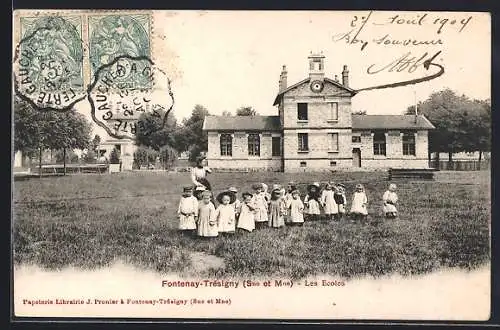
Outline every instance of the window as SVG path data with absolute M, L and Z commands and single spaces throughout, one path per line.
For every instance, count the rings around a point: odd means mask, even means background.
M 339 147 L 338 140 L 338 133 L 329 133 L 328 136 L 329 136 L 329 140 L 330 144 L 329 147 L 329 151 L 338 151 Z
M 361 143 L 361 136 L 352 136 L 352 143 Z
M 335 161 L 330 161 L 330 166 L 333 167 L 337 165 L 337 162 Z
M 281 156 L 281 138 L 279 137 L 272 137 L 272 156 L 275 157 Z
M 252 133 L 254 134 L 248 134 L 248 155 L 253 156 L 260 156 L 260 138 L 259 134 L 258 134 Z
M 307 151 L 309 150 L 308 145 L 308 134 L 306 133 L 298 133 L 298 150 L 301 151 Z
M 220 150 L 221 156 L 232 156 L 232 135 L 230 134 L 221 134 L 220 137 Z
M 385 156 L 386 154 L 386 139 L 385 132 L 375 132 L 373 138 L 373 151 L 374 155 L 380 155 Z
M 300 163 L 300 167 L 306 167 L 307 166 L 307 162 L 303 161 L 301 162 Z
M 403 136 L 402 140 L 403 146 L 403 155 L 416 155 L 415 148 L 415 136 L 414 132 L 403 132 Z
M 305 121 L 309 120 L 308 119 L 308 104 L 306 103 L 299 103 L 297 104 L 298 108 L 298 120 Z
M 333 121 L 337 121 L 338 119 L 338 103 L 336 102 L 331 102 L 329 103 L 330 109 L 330 116 L 329 120 Z

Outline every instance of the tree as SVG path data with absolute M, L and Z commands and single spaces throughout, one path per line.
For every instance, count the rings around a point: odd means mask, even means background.
M 100 136 L 96 134 L 93 139 L 91 145 L 92 145 L 92 149 L 97 155 L 98 153 L 98 149 L 100 145 L 101 141 L 101 140 Z
M 205 117 L 210 114 L 207 109 L 201 105 L 196 105 L 193 110 L 190 117 L 183 120 L 182 126 L 181 126 L 176 133 L 175 139 L 176 143 L 176 150 L 180 152 L 185 151 L 190 151 L 190 160 L 194 160 L 199 156 L 201 152 L 207 151 L 208 147 L 208 138 L 207 133 L 203 131 L 203 125 Z
M 354 115 L 366 115 L 367 113 L 367 111 L 365 110 L 358 110 L 351 113 Z
M 257 115 L 257 112 L 250 106 L 242 106 L 236 110 L 236 115 L 239 116 L 253 116 Z
M 449 89 L 445 90 L 433 93 L 428 99 L 423 102 L 419 102 L 417 106 L 418 114 L 425 115 L 437 129 L 429 131 L 429 150 L 432 152 L 447 152 L 449 160 L 452 163 L 452 153 L 470 150 L 472 146 L 470 139 L 473 139 L 473 131 L 470 121 L 479 106 L 464 95 L 459 96 Z M 415 105 L 407 107 L 406 114 L 415 114 Z
M 226 110 L 224 110 L 222 114 L 222 116 L 231 117 L 232 115 L 232 113 Z
M 177 126 L 176 120 L 173 115 L 169 114 L 166 119 L 165 126 L 163 123 L 165 112 L 163 111 L 158 114 L 154 113 L 147 113 L 140 116 L 137 125 L 138 128 L 136 134 L 136 144 L 140 146 L 146 146 L 158 151 L 165 145 L 175 145 L 174 137 Z
M 112 151 L 110 155 L 110 163 L 113 164 L 119 164 L 120 162 L 120 154 L 117 148 L 115 146 Z

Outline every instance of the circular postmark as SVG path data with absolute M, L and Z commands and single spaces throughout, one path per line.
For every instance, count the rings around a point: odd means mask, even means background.
M 70 110 L 74 104 L 85 98 L 86 92 L 83 79 L 83 42 L 74 25 L 63 17 L 55 16 L 47 16 L 38 19 L 27 26 L 20 42 L 16 49 L 13 66 L 15 91 L 17 95 L 38 109 Z
M 168 115 L 173 108 L 174 100 L 169 79 L 165 72 L 156 67 L 152 61 L 146 56 L 134 56 L 123 55 L 96 69 L 95 74 L 87 92 L 91 108 L 91 115 L 96 124 L 105 129 L 110 136 L 121 139 L 125 138 L 134 139 L 139 129 L 143 131 L 147 128 L 141 126 L 143 116 L 150 115 L 160 124 L 153 127 L 155 130 L 164 128 Z

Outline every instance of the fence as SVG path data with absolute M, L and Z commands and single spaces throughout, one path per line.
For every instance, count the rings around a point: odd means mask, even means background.
M 429 163 L 429 167 L 434 168 L 441 170 L 458 171 L 471 171 L 488 170 L 492 167 L 489 159 L 487 159 L 480 162 L 476 160 L 457 160 L 450 162 L 447 160 L 438 160 L 440 161 L 432 160 Z
M 108 172 L 109 164 L 66 164 L 66 174 L 75 173 L 104 173 Z M 49 165 L 42 165 L 41 170 L 42 174 L 64 174 L 64 166 L 61 164 L 51 164 Z M 39 174 L 40 170 L 38 166 L 33 168 L 32 172 Z

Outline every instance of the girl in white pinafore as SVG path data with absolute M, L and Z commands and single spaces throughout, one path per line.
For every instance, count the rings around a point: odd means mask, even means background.
M 320 206 L 320 185 L 318 182 L 314 182 L 314 183 L 308 186 L 308 193 L 304 199 L 304 204 L 306 205 L 307 209 L 308 220 L 315 221 L 319 219 L 321 213 Z
M 246 231 L 251 232 L 255 229 L 255 218 L 254 214 L 255 210 L 255 206 L 252 201 L 252 194 L 247 192 L 242 193 L 243 201 L 240 205 L 239 216 L 238 221 L 237 228 L 242 229 Z
M 232 192 L 227 191 L 220 193 L 217 197 L 217 201 L 220 203 L 216 210 L 216 214 L 215 217 L 218 224 L 218 232 L 226 234 L 235 232 L 236 224 L 235 212 L 234 207 L 231 202 L 233 202 L 236 198 Z
M 321 195 L 321 203 L 324 209 L 325 216 L 326 220 L 333 220 L 336 216 L 337 213 L 338 215 L 338 206 L 336 203 L 334 198 L 333 183 L 327 183 Z
M 304 218 L 303 214 L 304 210 L 304 205 L 300 198 L 300 195 L 298 190 L 294 190 L 292 193 L 292 198 L 289 202 L 288 209 L 289 207 L 290 213 L 290 220 L 292 225 L 297 225 L 302 226 L 304 222 Z
M 291 223 L 291 221 L 288 206 L 289 205 L 291 200 L 292 200 L 292 191 L 296 190 L 296 184 L 294 181 L 290 181 L 287 186 L 287 190 L 283 189 L 282 190 L 282 196 L 287 207 L 284 215 L 285 223 Z
M 201 202 L 199 203 L 198 218 L 198 226 L 197 230 L 198 236 L 203 237 L 218 237 L 218 225 L 216 221 L 216 212 L 215 207 L 211 201 L 212 195 L 210 191 L 203 191 L 201 194 Z
M 393 218 L 397 217 L 398 213 L 396 206 L 398 199 L 398 197 L 396 191 L 396 185 L 394 184 L 390 184 L 388 189 L 383 195 L 383 211 L 386 217 L 389 218 Z
M 367 209 L 367 204 L 368 202 L 363 185 L 357 183 L 356 188 L 356 189 L 353 195 L 352 205 L 350 210 L 351 214 L 355 220 L 361 220 L 359 219 L 365 220 L 368 214 Z
M 183 190 L 184 192 L 179 203 L 178 209 L 179 225 L 179 230 L 186 232 L 191 232 L 196 229 L 196 219 L 198 215 L 198 202 L 197 198 L 193 196 L 193 190 L 192 186 L 186 186 Z
M 263 191 L 263 187 L 261 183 L 257 183 L 252 186 L 255 192 L 253 196 L 253 203 L 255 206 L 255 225 L 256 229 L 263 228 L 268 222 L 268 204 L 265 197 L 265 193 Z

